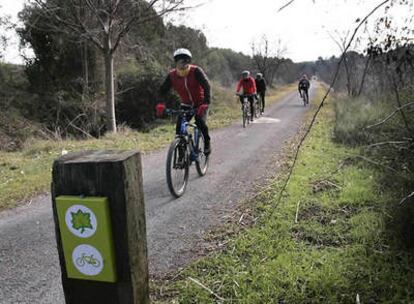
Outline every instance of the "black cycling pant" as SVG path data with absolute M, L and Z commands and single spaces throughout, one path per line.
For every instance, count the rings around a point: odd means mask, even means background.
M 250 107 L 251 119 L 253 118 L 254 108 L 254 98 L 256 97 L 252 96 L 248 96 L 248 100 L 250 103 Z M 238 97 L 240 98 L 240 102 L 243 107 L 243 101 L 244 97 L 242 96 Z
M 306 94 L 307 99 L 309 102 L 309 98 L 308 89 L 306 89 L 302 88 L 301 90 L 301 94 Z
M 196 125 L 202 133 L 204 137 L 206 144 L 210 142 L 210 139 L 208 127 L 206 123 L 207 115 L 207 113 L 202 117 L 195 115 L 195 123 Z M 176 135 L 180 134 L 181 123 L 183 118 L 180 114 L 177 119 L 176 128 Z M 185 106 L 181 106 L 181 109 L 187 109 L 189 108 Z M 188 121 L 192 120 L 192 115 L 191 117 L 187 117 Z
M 261 107 L 261 112 L 264 112 L 265 104 L 265 91 L 261 91 L 263 92 L 258 92 L 258 94 L 260 97 L 262 101 L 262 106 L 261 104 L 262 109 Z

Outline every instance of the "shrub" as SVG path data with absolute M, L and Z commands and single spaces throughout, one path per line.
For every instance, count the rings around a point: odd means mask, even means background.
M 168 107 L 174 107 L 178 102 L 177 96 L 171 95 L 164 100 L 160 100 L 159 91 L 160 87 L 166 76 L 166 74 L 162 72 L 162 69 L 154 66 L 143 72 L 136 71 L 127 71 L 119 75 L 118 88 L 118 95 L 116 107 L 117 120 L 119 124 L 125 123 L 132 128 L 141 129 L 147 128 L 155 119 L 155 106 L 158 101 L 166 101 Z

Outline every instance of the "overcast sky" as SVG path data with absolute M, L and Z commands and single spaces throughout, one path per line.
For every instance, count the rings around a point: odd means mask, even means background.
M 339 54 L 339 50 L 327 33 L 338 36 L 335 32 L 344 33 L 355 28 L 355 19 L 363 17 L 378 4 L 381 0 L 296 0 L 289 6 L 280 12 L 277 10 L 289 0 L 198 0 L 204 2 L 202 6 L 171 17 L 174 23 L 182 24 L 202 30 L 207 38 L 209 46 L 228 48 L 251 55 L 251 42 L 266 34 L 270 41 L 276 41 L 280 39 L 287 49 L 286 56 L 297 62 L 301 61 L 316 60 L 320 55 L 324 58 Z M 10 14 L 15 19 L 17 14 L 22 8 L 25 0 L 0 0 L 1 15 Z M 6 61 L 17 62 L 22 61 L 18 54 L 17 40 L 13 40 L 6 54 Z M 410 14 L 406 9 L 393 10 L 393 15 L 396 20 L 402 20 Z M 371 18 L 372 21 L 385 11 L 383 9 Z

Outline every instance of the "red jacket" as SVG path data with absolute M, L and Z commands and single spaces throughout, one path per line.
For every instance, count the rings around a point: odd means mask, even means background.
M 238 94 L 242 86 L 243 88 L 243 94 L 256 94 L 256 86 L 255 81 L 250 75 L 246 80 L 242 78 L 243 79 L 240 79 L 237 85 L 236 93 L 237 92 Z
M 190 70 L 187 76 L 183 77 L 179 76 L 176 69 L 171 70 L 169 73 L 169 78 L 171 86 L 177 93 L 180 97 L 182 103 L 192 105 L 196 107 L 205 102 L 205 93 L 210 94 L 206 92 L 206 88 L 201 85 L 205 83 L 200 83 L 196 74 L 201 72 L 205 75 L 200 68 L 194 65 L 190 65 Z M 208 86 L 208 91 L 210 89 Z

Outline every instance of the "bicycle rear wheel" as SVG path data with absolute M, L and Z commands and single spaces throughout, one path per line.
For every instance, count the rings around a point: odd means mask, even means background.
M 203 134 L 200 131 L 199 135 L 198 146 L 196 147 L 197 151 L 198 157 L 196 161 L 196 169 L 199 175 L 200 176 L 204 176 L 206 173 L 208 169 L 209 161 L 209 156 L 204 154 L 205 146 L 205 142 Z
M 255 118 L 259 118 L 260 116 L 260 105 L 259 100 L 256 100 L 254 103 L 254 112 L 255 112 L 254 114 Z
M 189 172 L 189 155 L 185 139 L 181 138 L 176 138 L 171 144 L 167 156 L 166 172 L 168 188 L 172 195 L 178 198 L 184 194 L 188 182 Z

